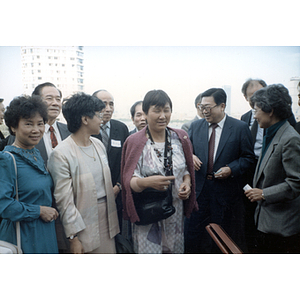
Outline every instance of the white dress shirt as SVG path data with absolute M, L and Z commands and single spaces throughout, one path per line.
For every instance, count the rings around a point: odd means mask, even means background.
M 226 114 L 225 114 L 222 120 L 218 123 L 217 123 L 218 125 L 215 130 L 215 139 L 214 156 L 214 161 L 216 156 L 216 155 L 220 139 L 224 125 L 226 118 Z M 210 138 L 210 137 L 212 133 L 212 126 L 211 128 L 212 123 L 209 123 L 209 127 L 208 142 Z

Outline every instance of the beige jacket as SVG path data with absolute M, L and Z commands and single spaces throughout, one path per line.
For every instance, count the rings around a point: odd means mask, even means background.
M 48 163 L 48 168 L 54 182 L 54 196 L 63 226 L 67 237 L 76 233 L 83 246 L 85 252 L 89 252 L 100 246 L 99 226 L 96 188 L 93 176 L 84 162 L 83 154 L 70 135 L 69 137 L 59 144 L 51 154 Z M 108 164 L 107 155 L 104 146 L 98 139 L 91 137 L 90 139 L 96 150 L 101 162 L 104 178 L 107 197 L 107 207 L 110 238 L 113 238 L 119 231 L 119 227 L 110 171 Z

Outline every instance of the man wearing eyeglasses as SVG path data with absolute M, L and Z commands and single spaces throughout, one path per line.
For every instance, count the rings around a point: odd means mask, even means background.
M 195 174 L 196 180 L 196 194 L 199 207 L 199 211 L 193 212 L 190 219 L 186 219 L 185 228 L 185 253 L 219 253 L 217 248 L 206 231 L 204 227 L 210 223 L 216 223 L 222 226 L 243 251 L 244 243 L 243 212 L 243 205 L 242 198 L 243 194 L 242 175 L 250 168 L 254 161 L 254 155 L 252 144 L 251 133 L 246 123 L 228 116 L 225 112 L 226 102 L 226 94 L 224 90 L 219 88 L 213 88 L 202 93 L 200 109 L 203 112 L 204 118 L 196 121 L 191 124 L 189 131 L 189 136 L 193 145 Z

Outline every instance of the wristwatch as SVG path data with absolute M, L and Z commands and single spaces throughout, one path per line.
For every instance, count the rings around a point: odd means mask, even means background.
M 122 188 L 121 184 L 117 182 L 116 184 L 121 192 Z
M 77 234 L 73 235 L 69 236 L 71 237 L 67 237 L 67 239 L 72 240 L 76 237 L 77 237 Z
M 262 192 L 261 198 L 262 196 L 262 200 L 265 200 L 264 194 Z

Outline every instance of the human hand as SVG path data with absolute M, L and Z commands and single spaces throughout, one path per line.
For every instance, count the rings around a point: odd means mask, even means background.
M 231 170 L 230 167 L 226 166 L 227 167 L 223 167 L 218 170 L 214 175 L 215 178 L 225 180 L 223 179 L 227 179 L 231 174 Z
M 115 198 L 116 198 L 120 191 L 119 187 L 116 185 L 113 187 L 113 190 Z
M 263 200 L 262 194 L 263 196 L 263 190 L 261 189 L 253 188 L 251 189 L 244 192 L 244 193 L 248 199 L 252 202 L 254 202 L 258 201 Z
M 191 193 L 191 191 L 190 184 L 189 184 L 185 182 L 183 182 L 180 186 L 178 196 L 181 200 L 187 200 L 189 197 Z
M 70 248 L 70 253 L 75 254 L 84 254 L 84 252 L 82 244 L 78 238 L 79 237 L 75 237 L 75 238 L 71 240 L 69 238 Z
M 195 155 L 193 155 L 193 157 L 194 169 L 197 171 L 201 170 L 200 169 L 202 164 L 203 164 L 199 158 Z
M 154 176 L 150 176 L 146 178 L 147 180 L 147 187 L 151 187 L 158 190 L 163 191 L 167 190 L 168 186 L 170 185 L 172 180 L 175 180 L 175 176 L 168 176 L 156 175 Z
M 52 207 L 44 206 L 40 206 L 40 217 L 43 221 L 48 222 L 53 222 L 51 221 L 56 220 L 59 214 L 58 214 L 57 210 Z

